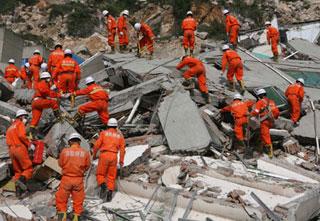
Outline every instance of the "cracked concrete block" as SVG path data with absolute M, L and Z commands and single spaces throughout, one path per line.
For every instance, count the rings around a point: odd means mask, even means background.
M 10 176 L 10 173 L 8 163 L 4 162 L 1 162 L 0 165 L 0 181 L 2 181 L 6 179 Z
M 297 141 L 294 139 L 290 139 L 288 140 L 283 143 L 283 147 L 287 153 L 294 155 L 298 153 L 299 151 L 300 153 L 300 147 L 298 141 Z
M 84 78 L 85 78 L 93 74 L 94 73 L 98 72 L 104 69 L 105 67 L 103 61 L 103 54 L 99 52 L 97 53 L 85 61 L 80 65 L 81 71 L 81 77 Z
M 22 105 L 31 104 L 33 96 L 34 96 L 35 91 L 32 89 L 15 89 L 14 94 L 14 98 L 16 99 L 17 103 L 21 104 Z
M 22 205 L 10 205 L 10 207 L 6 206 L 0 207 L 0 211 L 7 216 L 8 220 L 17 220 L 21 221 L 28 220 L 32 220 L 32 214 L 31 212 L 26 206 Z
M 14 89 L 12 85 L 7 82 L 1 75 L 0 77 L 0 100 L 3 101 L 7 101 L 12 98 L 14 93 Z

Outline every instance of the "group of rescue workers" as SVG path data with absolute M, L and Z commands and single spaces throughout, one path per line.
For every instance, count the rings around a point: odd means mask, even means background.
M 22 79 L 26 88 L 34 89 L 35 93 L 32 102 L 32 118 L 30 124 L 30 133 L 27 134 L 28 113 L 22 109 L 17 111 L 16 118 L 6 133 L 6 139 L 15 174 L 13 179 L 16 184 L 16 193 L 19 198 L 27 191 L 27 181 L 32 178 L 33 166 L 28 153 L 28 149 L 35 150 L 35 145 L 33 141 L 37 139 L 37 127 L 44 109 L 51 108 L 57 120 L 67 119 L 71 124 L 76 125 L 87 112 L 98 112 L 101 122 L 108 127 L 101 132 L 93 147 L 92 158 L 96 159 L 98 151 L 100 152 L 96 176 L 97 183 L 100 188 L 100 196 L 103 200 L 110 201 L 114 190 L 118 166 L 122 168 L 125 155 L 125 140 L 118 126 L 117 120 L 113 118 L 109 119 L 108 106 L 108 93 L 90 76 L 85 79 L 86 88 L 78 90 L 78 85 L 81 78 L 79 65 L 72 57 L 72 51 L 68 49 L 62 50 L 62 46 L 59 42 L 48 58 L 48 65 L 44 61 L 39 50 L 35 50 L 33 54 L 20 70 L 15 65 L 15 61 L 11 58 L 5 70 L 5 79 L 10 83 L 14 83 L 18 77 Z M 269 157 L 273 157 L 273 147 L 269 131 L 280 114 L 275 102 L 267 97 L 267 90 L 260 88 L 256 93 L 258 99 L 257 102 L 242 99 L 245 88 L 243 80 L 243 65 L 240 55 L 236 52 L 240 25 L 236 18 L 227 10 L 222 11 L 226 17 L 226 30 L 232 50 L 228 44 L 222 47 L 223 53 L 221 74 L 223 75 L 228 67 L 227 78 L 230 90 L 235 92 L 234 75 L 240 86 L 240 93 L 236 93 L 231 104 L 221 109 L 220 112 L 231 112 L 234 119 L 234 130 L 235 138 L 240 146 L 246 147 L 249 117 L 257 117 L 260 123 L 260 134 L 263 147 L 267 148 Z M 83 178 L 86 171 L 91 167 L 91 153 L 81 147 L 81 135 L 73 132 L 68 138 L 69 146 L 61 151 L 58 162 L 62 170 L 62 179 L 56 195 L 56 204 L 59 220 L 66 220 L 67 202 L 71 194 L 73 200 L 74 221 L 79 220 L 82 212 L 85 195 Z M 183 85 L 188 90 L 194 89 L 194 82 L 192 78 L 197 77 L 199 88 L 207 103 L 211 103 L 206 82 L 206 70 L 203 62 L 193 56 L 195 44 L 195 33 L 197 25 L 192 12 L 188 11 L 187 16 L 183 21 L 181 26 L 184 32 L 183 45 L 186 54 L 176 68 L 179 70 L 186 66 L 190 68 L 183 73 L 184 80 Z M 118 25 L 108 11 L 102 11 L 105 17 L 108 34 L 108 42 L 114 53 L 115 49 L 115 36 L 117 32 L 119 37 L 120 50 L 126 50 L 129 43 L 127 24 L 128 10 L 124 10 L 118 20 Z M 300 107 L 304 97 L 304 80 L 300 78 L 295 83 L 289 86 L 285 93 L 291 108 L 291 120 L 297 125 L 301 114 Z M 70 119 L 63 115 L 59 105 L 59 99 L 70 99 L 71 103 L 74 102 L 75 96 L 88 95 L 90 102 L 84 104 L 79 107 L 74 117 Z M 153 51 L 154 35 L 152 29 L 146 23 L 137 23 L 133 26 L 137 32 L 143 34 L 143 38 L 138 41 L 138 53 L 142 53 L 141 48 L 146 47 L 152 56 Z M 278 57 L 277 47 L 279 39 L 278 31 L 268 22 L 266 22 L 268 41 L 272 46 L 273 56 Z M 117 156 L 120 151 L 119 165 Z

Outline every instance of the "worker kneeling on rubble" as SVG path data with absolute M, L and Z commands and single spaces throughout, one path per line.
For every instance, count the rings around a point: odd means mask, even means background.
M 12 125 L 7 129 L 6 136 L 6 140 L 9 151 L 10 157 L 13 165 L 13 169 L 15 174 L 13 179 L 16 183 L 16 194 L 18 198 L 27 190 L 26 181 L 32 177 L 33 168 L 32 167 L 32 163 L 28 154 L 28 148 L 34 149 L 35 147 L 27 137 L 26 132 L 26 126 L 28 114 L 25 110 L 18 110 L 16 114 L 16 118 Z
M 300 118 L 301 112 L 301 104 L 304 98 L 304 79 L 300 78 L 299 77 L 296 81 L 296 83 L 294 84 L 289 85 L 285 93 L 285 95 L 290 105 L 290 113 L 292 122 L 296 125 L 294 126 L 298 126 L 298 122 Z
M 268 152 L 268 155 L 271 159 L 273 156 L 273 147 L 270 134 L 270 129 L 273 125 L 275 120 L 279 117 L 280 113 L 274 101 L 266 97 L 267 93 L 264 89 L 259 89 L 257 92 L 258 99 L 259 99 L 256 103 L 251 114 L 253 116 L 257 116 L 260 123 L 260 135 L 263 147 L 267 148 Z
M 232 115 L 234 119 L 234 130 L 235 136 L 237 139 L 239 146 L 240 147 L 244 148 L 246 147 L 245 142 L 246 139 L 244 135 L 244 130 L 248 127 L 247 123 L 248 125 L 249 108 L 253 106 L 254 102 L 249 100 L 247 101 L 243 101 L 242 102 L 243 98 L 241 94 L 235 94 L 233 100 L 233 102 L 229 105 L 220 110 L 220 112 L 231 112 Z
M 207 103 L 210 103 L 210 99 L 207 86 L 206 83 L 206 72 L 205 67 L 202 62 L 198 59 L 190 56 L 183 56 L 180 63 L 175 67 L 179 70 L 186 66 L 190 67 L 189 68 L 188 70 L 184 72 L 183 77 L 186 79 L 183 83 L 183 85 L 191 89 L 195 88 L 194 87 L 194 82 L 192 81 L 192 77 L 196 76 L 198 80 L 199 88 L 203 96 L 206 100 Z
M 143 36 L 141 40 L 139 40 L 138 45 L 138 51 L 137 56 L 140 57 L 144 47 L 146 46 L 148 51 L 149 51 L 150 55 L 149 59 L 152 59 L 152 57 L 154 50 L 153 45 L 155 36 L 150 26 L 144 23 L 136 23 L 134 26 L 135 31 L 136 29 L 137 34 L 137 38 L 140 39 L 139 36 L 139 35 L 141 32 Z
M 125 140 L 120 130 L 117 129 L 118 123 L 115 118 L 111 118 L 108 122 L 108 129 L 100 133 L 99 137 L 94 146 L 93 155 L 93 159 L 96 159 L 96 155 L 99 149 L 100 151 L 99 161 L 96 172 L 96 176 L 97 182 L 100 187 L 100 198 L 109 202 L 112 200 L 112 194 L 115 189 L 115 182 L 117 174 L 118 152 L 120 150 L 120 173 L 124 164 L 125 150 Z
M 66 221 L 66 215 L 68 200 L 70 195 L 72 196 L 73 206 L 74 215 L 72 220 L 76 221 L 80 220 L 81 213 L 83 212 L 83 204 L 85 197 L 84 186 L 84 182 L 83 180 L 85 172 L 89 169 L 91 163 L 90 156 L 89 152 L 80 146 L 81 140 L 81 136 L 77 133 L 72 133 L 68 140 L 69 146 L 68 148 L 64 148 L 60 154 L 58 162 L 60 167 L 62 168 L 62 177 L 60 185 L 58 190 L 56 193 L 56 206 L 58 214 L 58 221 Z

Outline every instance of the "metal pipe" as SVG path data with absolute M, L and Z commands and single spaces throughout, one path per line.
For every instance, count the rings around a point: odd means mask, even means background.
M 295 52 L 284 58 L 282 59 L 285 60 L 286 60 L 298 53 L 300 52 L 298 51 Z
M 134 106 L 130 113 L 130 114 L 128 118 L 125 122 L 126 124 L 130 123 L 137 109 L 140 104 L 141 100 L 142 97 L 139 97 L 136 101 Z

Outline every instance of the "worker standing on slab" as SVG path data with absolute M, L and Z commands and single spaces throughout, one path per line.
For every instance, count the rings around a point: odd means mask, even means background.
M 222 74 L 223 76 L 227 66 L 228 66 L 227 78 L 229 85 L 228 83 L 230 91 L 235 91 L 235 84 L 233 79 L 235 75 L 237 81 L 238 81 L 241 91 L 242 95 L 244 93 L 245 89 L 243 78 L 243 64 L 241 58 L 237 52 L 231 49 L 228 45 L 224 45 L 222 49 L 223 51 L 222 63 L 222 67 L 221 76 Z
M 15 66 L 15 61 L 14 59 L 10 59 L 9 58 L 8 65 L 5 69 L 4 78 L 11 84 L 18 78 L 20 77 L 19 69 Z
M 115 39 L 117 26 L 115 18 L 112 16 L 110 14 L 106 9 L 105 11 L 104 9 L 103 14 L 105 17 L 105 21 L 106 27 L 108 34 L 108 44 L 111 48 L 112 53 L 115 53 Z
M 192 11 L 188 11 L 187 14 L 187 16 L 183 21 L 181 26 L 184 34 L 183 39 L 183 46 L 185 51 L 185 55 L 188 55 L 188 49 L 190 49 L 190 55 L 193 56 L 194 49 L 195 43 L 195 32 L 197 28 L 197 23 L 195 19 L 194 20 Z
M 23 67 L 20 70 L 20 77 L 24 82 L 24 87 L 29 88 L 27 89 L 32 89 L 32 75 L 30 69 L 30 65 L 27 61 L 27 63 L 25 63 Z
M 128 10 L 124 10 L 121 14 L 121 15 L 118 19 L 117 29 L 118 33 L 119 41 L 119 46 L 120 52 L 124 52 L 126 50 L 129 43 L 129 38 L 127 24 L 127 20 L 129 16 L 129 12 Z
M 220 112 L 230 112 L 232 115 L 234 119 L 234 133 L 237 140 L 240 148 L 244 148 L 246 147 L 245 142 L 246 138 L 245 140 L 244 130 L 248 127 L 248 123 L 249 109 L 253 106 L 255 102 L 250 100 L 246 101 L 242 101 L 243 99 L 242 95 L 240 94 L 235 94 L 233 100 L 233 102 L 229 105 L 220 110 Z
M 83 89 L 75 91 L 73 94 L 75 96 L 85 95 L 89 96 L 89 97 L 91 101 L 84 104 L 79 107 L 77 112 L 73 118 L 74 122 L 76 122 L 80 120 L 86 113 L 88 113 L 96 111 L 100 117 L 101 121 L 104 125 L 107 125 L 109 119 L 108 106 L 108 102 L 109 98 L 108 94 L 100 85 L 96 84 L 94 78 L 90 76 L 85 79 L 85 82 L 87 86 L 87 87 Z
M 80 68 L 78 64 L 72 57 L 72 52 L 69 48 L 64 51 L 64 59 L 58 64 L 56 69 L 53 72 L 53 78 L 56 83 L 57 80 L 58 84 L 57 87 L 60 93 L 73 93 L 77 88 L 81 77 L 80 74 Z
M 137 39 L 139 40 L 138 45 L 138 51 L 137 56 L 140 57 L 144 47 L 147 47 L 147 49 L 149 52 L 149 59 L 152 59 L 153 54 L 154 50 L 153 45 L 155 36 L 150 26 L 144 23 L 136 23 L 134 26 L 134 27 L 137 32 Z M 139 38 L 141 32 L 143 36 L 141 40 L 138 39 L 141 39 Z
M 231 16 L 229 10 L 226 9 L 222 11 L 225 16 L 225 21 L 226 31 L 230 45 L 231 43 L 233 47 L 233 49 L 235 49 L 237 48 L 238 40 L 238 36 L 240 28 L 240 24 L 236 18 L 237 17 Z
M 13 165 L 14 175 L 13 179 L 16 183 L 16 194 L 19 198 L 27 189 L 26 183 L 32 176 L 33 169 L 32 167 L 32 163 L 28 154 L 28 148 L 35 149 L 34 145 L 32 145 L 30 140 L 26 137 L 26 126 L 28 114 L 25 110 L 20 109 L 16 113 L 16 118 L 12 125 L 7 129 L 6 136 L 6 142 L 9 149 L 9 154 Z
M 98 151 L 100 150 L 99 160 L 96 172 L 96 176 L 97 182 L 100 187 L 100 198 L 109 202 L 112 200 L 112 194 L 115 189 L 115 182 L 117 175 L 118 153 L 120 151 L 120 156 L 119 160 L 120 170 L 121 171 L 124 164 L 125 150 L 125 140 L 121 132 L 118 128 L 118 123 L 115 118 L 111 118 L 108 122 L 108 129 L 100 133 L 99 137 L 94 146 L 93 155 L 94 160 Z
M 299 125 L 299 121 L 301 113 L 301 103 L 303 102 L 304 96 L 304 80 L 303 78 L 299 78 L 295 81 L 297 82 L 294 84 L 289 85 L 285 93 L 285 95 L 287 98 L 288 102 L 290 106 L 290 114 L 292 122 L 297 126 Z
M 32 74 L 33 80 L 33 87 L 36 88 L 37 86 L 37 84 L 40 80 L 40 67 L 43 62 L 43 59 L 41 55 L 39 50 L 35 50 L 33 54 L 34 55 L 30 57 L 28 62 L 30 65 L 30 70 Z
M 251 111 L 251 116 L 253 116 L 257 117 L 260 123 L 260 135 L 263 147 L 267 148 L 268 152 L 268 155 L 271 159 L 273 156 L 273 147 L 270 134 L 270 129 L 274 124 L 275 119 L 279 118 L 280 113 L 274 101 L 266 97 L 267 93 L 264 89 L 259 89 L 257 92 L 258 100 L 255 105 L 252 112 Z
M 40 120 L 42 114 L 42 110 L 50 108 L 52 109 L 54 114 L 57 119 L 61 119 L 61 114 L 59 109 L 59 105 L 57 100 L 51 98 L 58 98 L 62 96 L 61 94 L 58 94 L 51 90 L 50 89 L 51 75 L 47 72 L 42 72 L 40 78 L 40 82 L 39 82 L 34 95 L 32 102 L 32 119 L 30 125 L 30 134 L 33 139 L 36 135 L 36 128 Z
M 190 56 L 184 56 L 181 61 L 176 67 L 176 69 L 181 70 L 184 66 L 188 66 L 189 68 L 188 70 L 184 72 L 183 76 L 185 80 L 182 85 L 190 88 L 190 89 L 194 88 L 194 84 L 192 80 L 192 77 L 196 76 L 197 77 L 200 91 L 205 99 L 207 103 L 211 103 L 210 99 L 207 86 L 206 83 L 206 71 L 205 67 L 202 62 L 198 59 Z
M 50 53 L 48 60 L 48 72 L 52 74 L 53 72 L 57 67 L 59 63 L 61 63 L 64 58 L 64 51 L 62 49 L 62 45 L 61 43 L 57 43 L 55 46 L 55 50 Z
M 69 147 L 63 149 L 59 156 L 58 163 L 62 170 L 62 176 L 58 191 L 56 193 L 56 206 L 58 214 L 58 221 L 67 221 L 67 208 L 69 196 L 71 195 L 73 204 L 73 211 L 74 213 L 72 221 L 77 221 L 81 220 L 81 215 L 83 211 L 83 203 L 85 198 L 84 185 L 84 176 L 85 172 L 89 169 L 91 163 L 90 156 L 89 152 L 80 146 L 81 142 L 81 138 L 80 134 L 76 133 L 72 133 L 69 137 L 68 141 Z
M 280 36 L 278 29 L 272 26 L 270 21 L 266 21 L 268 22 L 265 22 L 265 26 L 267 30 L 267 41 L 270 46 L 271 43 L 271 49 L 274 56 L 273 59 L 276 61 L 278 61 L 279 52 L 278 51 L 278 47 Z

